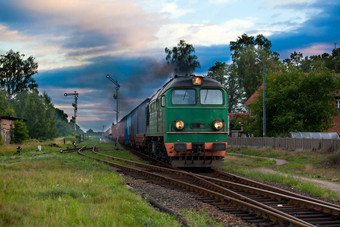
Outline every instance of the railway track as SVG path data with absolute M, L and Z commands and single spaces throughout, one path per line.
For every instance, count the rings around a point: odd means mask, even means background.
M 285 194 L 256 187 L 238 183 L 225 179 L 220 179 L 209 176 L 205 176 L 191 173 L 180 170 L 134 162 L 99 153 L 93 149 L 93 155 L 88 155 L 78 150 L 78 154 L 100 161 L 125 171 L 140 175 L 161 184 L 171 184 L 175 187 L 180 187 L 186 190 L 197 193 L 197 198 L 205 202 L 211 203 L 220 209 L 235 214 L 250 223 L 256 223 L 260 225 L 265 225 L 272 226 L 277 224 L 282 225 L 313 226 L 340 226 L 340 209 L 336 205 L 319 203 L 317 201 L 307 200 L 307 198 L 300 198 Z M 107 159 L 123 162 L 127 165 L 121 165 Z M 225 178 L 231 177 L 235 182 L 236 176 L 225 176 Z

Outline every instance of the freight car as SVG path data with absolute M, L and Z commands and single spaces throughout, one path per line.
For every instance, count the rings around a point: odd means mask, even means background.
M 219 166 L 223 165 L 223 159 L 226 151 L 228 136 L 228 97 L 226 92 L 219 82 L 210 78 L 194 76 L 176 76 L 170 80 L 150 98 L 146 99 L 116 124 L 112 126 L 112 134 L 113 140 L 118 139 L 119 143 L 125 145 L 134 147 L 150 155 L 170 163 L 176 167 L 206 167 Z

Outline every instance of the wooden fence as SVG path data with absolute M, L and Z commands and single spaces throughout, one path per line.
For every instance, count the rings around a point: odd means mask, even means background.
M 297 150 L 312 151 L 335 152 L 340 152 L 340 139 L 316 139 L 294 138 L 279 138 L 265 137 L 267 138 L 259 137 L 246 138 L 234 137 L 228 137 L 228 146 L 233 147 L 241 147 L 258 148 L 262 147 L 271 148 L 275 148 L 287 150 Z

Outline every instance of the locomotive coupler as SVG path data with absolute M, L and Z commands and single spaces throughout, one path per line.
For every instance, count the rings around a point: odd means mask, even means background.
M 197 148 L 197 152 L 198 160 L 200 160 L 201 150 L 201 146 L 198 146 Z

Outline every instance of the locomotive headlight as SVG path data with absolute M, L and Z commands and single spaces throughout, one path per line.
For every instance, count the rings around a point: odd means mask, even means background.
M 221 130 L 223 126 L 223 122 L 219 120 L 215 120 L 213 123 L 214 128 L 217 130 Z
M 177 130 L 182 130 L 184 127 L 184 122 L 180 120 L 178 120 L 177 122 L 176 120 L 175 126 Z
M 201 85 L 202 83 L 202 79 L 199 77 L 193 77 L 192 82 L 194 86 Z

